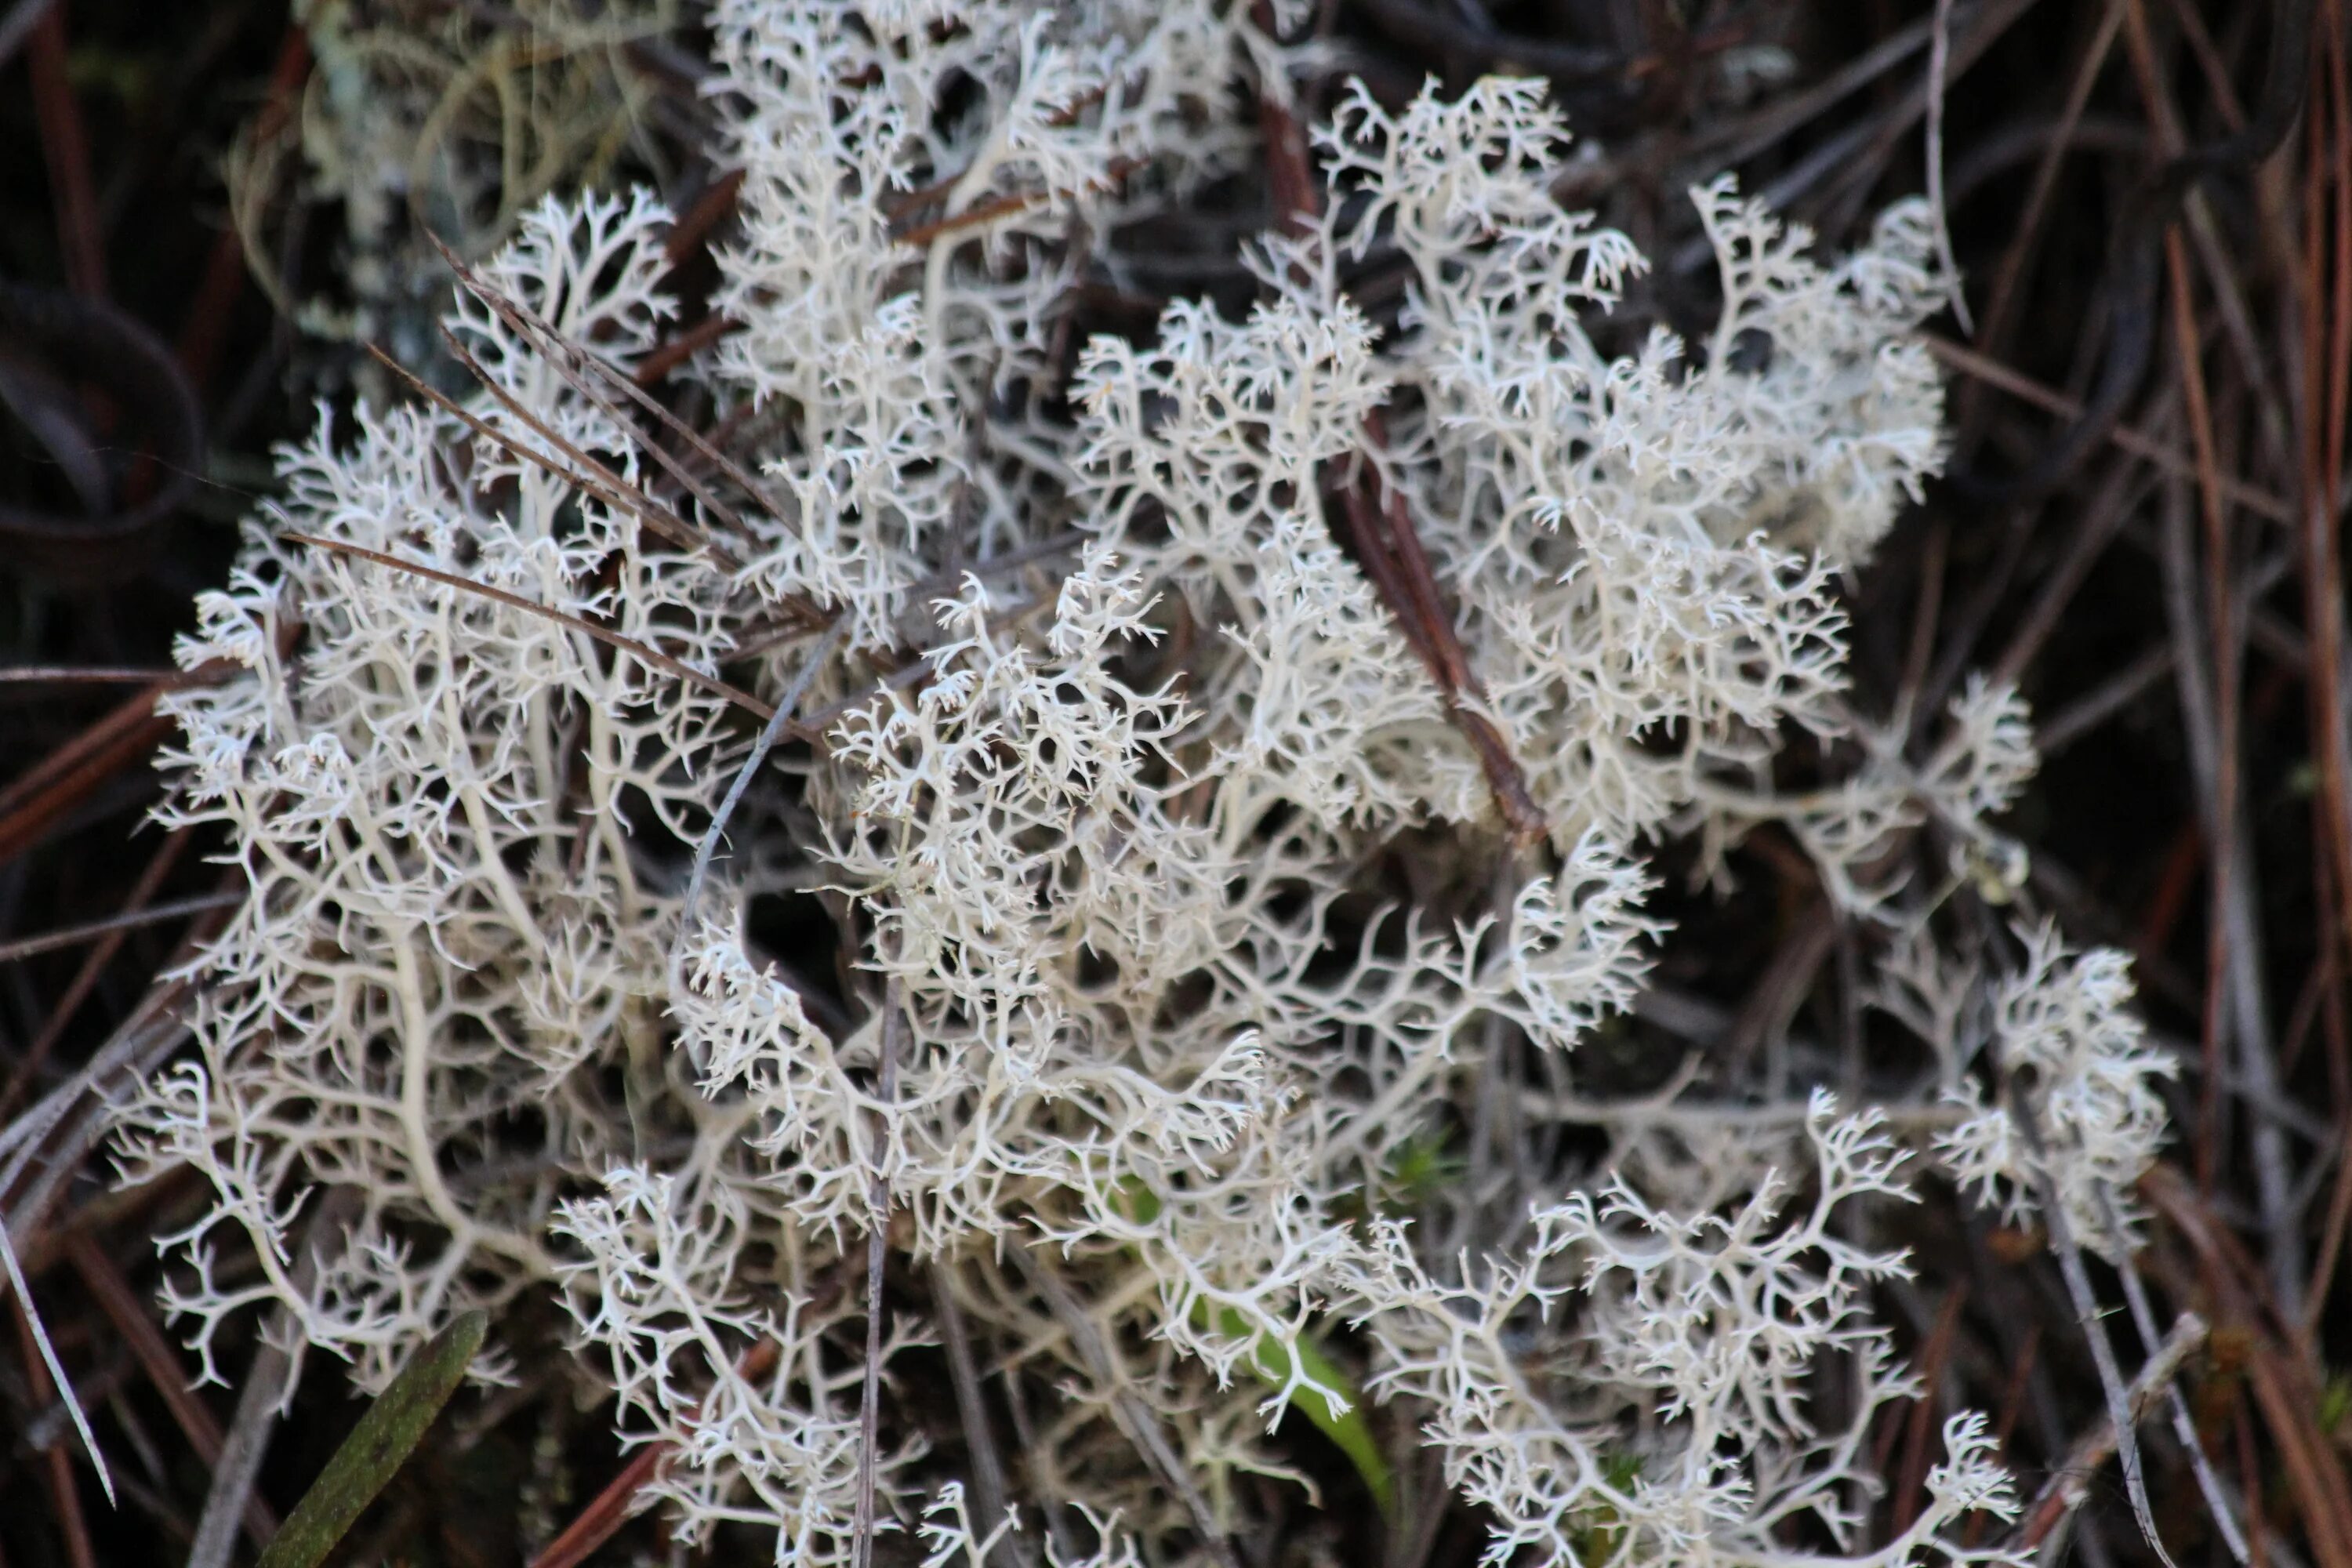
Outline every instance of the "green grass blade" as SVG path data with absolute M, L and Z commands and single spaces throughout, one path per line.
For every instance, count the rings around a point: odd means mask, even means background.
M 316 1568 L 409 1457 L 459 1384 L 487 1331 L 487 1313 L 479 1309 L 462 1313 L 425 1346 L 367 1411 L 261 1555 L 257 1568 Z
M 1340 1394 L 1351 1406 L 1345 1415 L 1334 1415 L 1322 1395 L 1306 1387 L 1293 1391 L 1286 1401 L 1338 1447 L 1363 1480 L 1383 1515 L 1394 1520 L 1397 1496 L 1393 1473 L 1364 1417 L 1362 1394 L 1345 1373 L 1315 1345 L 1303 1338 L 1298 1342 L 1302 1370 L 1314 1383 Z M 1249 1363 L 1254 1373 L 1269 1386 L 1279 1389 L 1288 1384 L 1291 1367 L 1288 1352 L 1281 1343 L 1262 1336 L 1252 1345 Z M 1119 1184 L 1125 1209 L 1134 1218 L 1146 1225 L 1157 1218 L 1160 1206 L 1158 1197 L 1137 1178 L 1129 1176 Z M 1238 1339 L 1249 1331 L 1239 1312 L 1225 1308 L 1217 1321 L 1223 1333 Z M 1208 1302 L 1202 1300 L 1195 1303 L 1195 1321 L 1206 1325 Z
M 1312 1342 L 1302 1337 L 1297 1343 L 1302 1372 L 1317 1384 L 1339 1393 L 1351 1406 L 1344 1415 L 1334 1415 L 1323 1395 L 1307 1387 L 1295 1390 L 1286 1400 L 1342 1451 L 1371 1493 L 1383 1515 L 1393 1517 L 1396 1501 L 1394 1477 L 1363 1415 L 1363 1398 L 1349 1378 Z M 1261 1336 L 1252 1347 L 1251 1364 L 1255 1374 L 1271 1387 L 1278 1388 L 1288 1383 L 1291 1367 L 1288 1352 L 1278 1342 Z M 1222 1324 L 1226 1332 L 1237 1338 L 1247 1330 L 1239 1314 L 1227 1309 Z

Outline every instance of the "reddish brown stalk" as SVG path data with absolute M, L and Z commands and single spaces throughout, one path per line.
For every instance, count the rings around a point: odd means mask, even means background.
M 641 388 L 655 385 L 706 349 L 741 328 L 743 323 L 716 311 L 647 353 L 635 368 L 635 380 Z M 908 228 L 893 236 L 898 244 L 920 248 L 943 237 L 1020 212 L 1050 200 L 1055 192 L 1009 193 L 981 203 L 963 212 Z M 681 232 L 700 224 L 714 224 L 732 206 L 740 188 L 740 171 L 722 180 L 678 226 Z M 1144 160 L 1124 157 L 1113 160 L 1105 172 L 1101 188 L 1107 188 L 1143 165 Z M 916 191 L 899 199 L 908 211 L 923 205 L 919 198 L 938 193 Z M 674 266 L 682 257 L 674 231 L 670 258 Z M 714 202 L 723 194 L 724 201 L 705 216 L 704 204 Z
M 2265 1538 L 2266 1518 L 2257 1462 L 2252 1418 L 2242 1385 L 2231 1399 L 2232 1429 L 2239 1458 L 2240 1490 L 2246 1506 L 2245 1530 L 2249 1551 L 2249 1568 L 2266 1568 L 2268 1558 Z
M 5 1120 L 29 1089 L 68 1026 L 129 936 L 130 927 L 115 930 L 99 940 L 13 1071 L 5 1091 L 0 1091 L 0 1120 Z M 121 913 L 133 913 L 146 907 L 187 846 L 188 837 L 185 828 L 173 829 L 152 858 L 122 904 Z
M 896 243 L 911 247 L 922 247 L 945 236 L 973 228 L 1045 204 L 1062 193 L 1047 190 L 1005 193 L 952 215 L 906 229 L 892 236 Z M 1144 164 L 1144 159 L 1126 156 L 1113 159 L 1091 188 L 1095 192 L 1107 190 Z
M 1486 698 L 1458 638 L 1401 491 L 1383 484 L 1374 465 L 1366 462 L 1363 474 L 1340 497 L 1340 510 L 1360 562 L 1444 697 L 1449 719 L 1471 746 L 1513 839 L 1521 846 L 1532 844 L 1546 833 L 1546 822 L 1500 730 L 1478 709 Z M 1367 421 L 1367 442 L 1377 440 L 1377 419 Z
M 2308 115 L 2303 300 L 2306 374 L 2302 402 L 2301 538 L 2306 629 L 2311 647 L 2306 689 L 2320 787 L 2313 800 L 2313 830 L 2328 874 L 2320 878 L 2323 944 L 2321 1007 L 2328 1039 L 2330 1079 L 2338 1124 L 2352 1137 L 2352 1048 L 2347 1048 L 2338 954 L 2352 953 L 2352 737 L 2347 734 L 2340 675 L 2344 652 L 2343 564 L 2333 498 L 2342 493 L 2348 420 L 2352 420 L 2352 100 L 2340 0 L 2326 0 L 2311 108 Z M 2301 1318 L 2307 1333 L 2316 1322 L 2333 1280 L 2352 1215 L 2352 1160 L 2341 1156 Z
M 530 463 L 559 480 L 632 515 L 660 536 L 685 550 L 708 547 L 699 531 L 658 506 L 553 433 L 493 382 L 477 361 L 445 331 L 444 337 L 455 356 L 481 380 L 491 395 L 532 430 L 585 466 L 586 472 L 568 468 L 544 454 L 524 447 L 421 380 L 382 349 L 371 343 L 366 352 L 428 401 L 520 461 Z
M 2181 823 L 2167 850 L 2136 937 L 2136 952 L 2144 963 L 2159 961 L 2189 908 L 2198 874 L 2205 868 L 2205 841 L 2201 819 L 2193 810 Z M 2285 696 L 2293 672 L 2276 667 L 2268 673 L 2249 705 L 2252 722 L 2258 731 L 2271 721 Z
M 1366 418 L 1364 451 L 1332 465 L 1336 471 L 1354 471 L 1339 496 L 1339 519 L 1359 563 L 1444 695 L 1448 719 L 1472 748 L 1514 845 L 1524 848 L 1544 837 L 1548 826 L 1506 737 L 1483 710 L 1486 694 L 1472 669 L 1402 490 L 1384 482 L 1376 456 L 1386 448 L 1384 423 L 1377 409 Z M 1304 233 L 1322 204 L 1301 123 L 1287 107 L 1270 95 L 1261 95 L 1257 114 L 1277 222 L 1293 237 Z M 1262 3 L 1256 8 L 1259 26 L 1271 28 L 1271 9 Z
M 2038 1322 L 2028 1324 L 2022 1344 L 1998 1405 L 1992 1436 L 2000 1462 L 2014 1468 L 2010 1449 L 2011 1440 L 2024 1405 L 2042 1338 L 2042 1325 Z M 1962 1545 L 1972 1549 L 1978 1544 L 1991 1516 L 1979 1510 L 1969 1514 L 1962 1532 Z
M 651 387 L 667 377 L 669 374 L 722 338 L 742 329 L 742 323 L 722 314 L 714 313 L 649 351 L 636 364 L 633 377 L 640 387 Z
M 2320 1404 L 2319 1378 L 2302 1340 L 2272 1293 L 2268 1278 L 2202 1195 L 2168 1166 L 2158 1165 L 2144 1177 L 2137 1189 L 2195 1254 L 2205 1289 L 2217 1305 L 2219 1325 L 2242 1334 L 2247 1343 L 2247 1373 L 2257 1410 L 2277 1452 L 2279 1467 L 2298 1506 L 2315 1568 L 2352 1568 L 2352 1486 L 2340 1458 L 2315 1421 Z
M 233 309 L 242 290 L 246 274 L 246 252 L 234 223 L 216 235 L 202 279 L 191 301 L 177 342 L 177 354 L 193 387 L 201 392 L 211 379 Z M 268 96 L 254 122 L 250 141 L 255 146 L 275 138 L 284 130 L 310 60 L 306 30 L 299 21 L 289 24 L 268 79 Z
M 1321 210 L 1321 194 L 1315 181 L 1305 131 L 1288 107 L 1269 95 L 1260 98 L 1258 113 L 1261 135 L 1265 146 L 1266 169 L 1271 198 L 1279 228 L 1295 238 L 1306 232 L 1312 218 Z
M 193 677 L 182 675 L 157 681 L 122 703 L 47 756 L 0 793 L 0 865 L 5 865 L 43 840 L 59 821 L 85 804 L 104 782 L 147 753 L 170 731 L 172 721 L 155 713 L 155 701 L 163 692 L 192 682 Z
M 2315 1331 L 2328 1295 L 2341 1255 L 2347 1228 L 2352 1226 L 2352 1127 L 2340 1109 L 2336 1122 L 2339 1131 L 2339 1148 L 2318 1254 L 2304 1300 L 2300 1321 L 2307 1336 Z
M 29 40 L 28 59 L 36 118 L 47 168 L 68 283 L 75 292 L 86 298 L 103 299 L 109 290 L 84 125 L 70 83 L 63 4 L 51 4 L 36 23 Z
M 1948 366 L 2032 405 L 2069 420 L 2080 420 L 2084 412 L 2083 404 L 1966 346 L 1924 331 L 1916 339 L 1934 356 Z M 2113 446 L 2169 473 L 2185 476 L 2194 475 L 2193 463 L 2156 438 L 2134 427 L 2117 425 L 2105 437 Z M 2284 499 L 2225 475 L 2220 479 L 2222 492 L 2232 505 L 2281 523 L 2293 523 L 2297 509 Z
M 2344 474 L 2347 418 L 2352 418 L 2352 104 L 2347 104 L 2344 47 L 2331 2 L 2323 51 L 2314 71 L 2326 70 L 2330 90 L 2313 92 L 2305 193 L 2303 339 L 2309 349 L 2303 398 L 2303 441 L 2299 529 L 2302 545 L 2314 748 L 2324 787 L 2315 801 L 2315 827 L 2335 869 L 2338 902 L 2335 935 L 2341 941 L 2352 909 L 2352 741 L 2347 738 L 2340 682 L 2344 637 L 2341 543 L 2333 512 Z
M 1968 1292 L 1965 1280 L 1956 1283 L 1947 1294 L 1922 1352 L 1917 1375 L 1923 1391 L 1909 1411 L 1900 1479 L 1895 1490 L 1891 1532 L 1899 1539 L 1915 1523 L 1925 1491 L 1925 1479 L 1929 1459 L 1929 1445 L 1941 1399 L 1939 1392 Z
M 2122 0 L 2108 0 L 2105 16 L 2077 67 L 2048 145 L 2037 162 L 2033 182 L 2013 233 L 1994 272 L 1990 299 L 1975 336 L 1975 349 L 1989 355 L 2003 352 L 2013 328 L 2026 268 L 2046 216 L 2074 130 L 2082 119 L 2122 22 Z M 1979 399 L 1972 387 L 1960 395 L 1958 425 L 1972 437 L 1978 427 Z
M 739 167 L 719 174 L 673 226 L 664 243 L 665 258 L 673 268 L 682 264 L 694 254 L 711 232 L 733 212 L 746 173 Z
M 2144 963 L 2162 955 L 2187 909 L 2204 862 L 2204 843 L 2201 830 L 2193 815 L 2181 825 L 2165 856 L 2137 933 L 2136 951 Z
M 145 1218 L 154 1209 L 165 1206 L 205 1181 L 191 1166 L 179 1165 L 143 1184 L 100 1193 L 18 1240 L 20 1244 L 20 1263 L 27 1279 L 39 1279 L 65 1260 L 65 1238 L 84 1232 L 97 1234 Z
M 435 243 L 463 285 L 534 347 L 582 395 L 625 428 L 632 421 L 605 394 L 616 390 L 654 418 L 658 425 L 789 527 L 797 525 L 756 480 L 711 440 L 694 429 L 613 364 L 569 342 L 547 321 L 491 287 L 436 238 Z M 640 441 L 645 451 L 739 539 L 752 539 L 754 531 L 690 467 L 656 438 Z M 787 595 L 782 605 L 809 628 L 829 626 L 833 618 L 803 594 Z M 722 553 L 722 564 L 732 565 L 735 558 Z
M 945 199 L 969 173 L 967 169 L 934 180 L 919 187 L 882 194 L 877 204 L 894 222 Z M 1108 86 L 1098 86 L 1084 93 L 1045 119 L 1045 125 L 1059 127 L 1071 126 L 1087 109 L 1101 101 L 1108 92 Z
M 2314 1420 L 2317 1392 L 2298 1376 L 2290 1357 L 2271 1342 L 2258 1339 L 2248 1364 L 2249 1381 L 2277 1453 L 2281 1468 L 2295 1496 L 2315 1568 L 2352 1568 L 2352 1493 L 2341 1464 Z
M 473 594 L 586 635 L 684 681 L 719 696 L 764 720 L 774 717 L 773 706 L 719 679 L 708 675 L 648 645 L 567 613 L 499 588 L 392 554 L 351 543 L 288 531 L 278 536 L 282 540 L 353 556 Z M 821 735 L 793 722 L 790 731 L 803 739 L 821 742 Z
M 659 1439 L 642 1447 L 622 1471 L 611 1480 L 569 1525 L 533 1559 L 529 1568 L 576 1568 L 619 1530 L 635 1510 L 638 1495 L 673 1449 L 670 1443 Z M 737 1364 L 738 1376 L 755 1381 L 773 1370 L 781 1352 L 775 1340 L 762 1340 L 752 1346 Z
M 574 463 L 597 484 L 602 494 L 619 502 L 667 539 L 685 549 L 703 551 L 724 570 L 735 570 L 740 560 L 703 530 L 667 508 L 655 505 L 638 489 L 551 426 L 499 384 L 446 326 L 441 334 L 452 355 L 476 378 L 498 403 L 532 432 Z

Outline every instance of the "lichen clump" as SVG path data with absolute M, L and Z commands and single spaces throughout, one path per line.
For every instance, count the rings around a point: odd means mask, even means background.
M 194 1165 L 214 1190 L 170 1294 L 205 1358 L 225 1319 L 263 1306 L 372 1386 L 455 1311 L 541 1289 L 561 1297 L 625 1438 L 677 1445 L 655 1483 L 680 1539 L 756 1526 L 782 1564 L 850 1562 L 868 1486 L 880 1529 L 922 1529 L 936 1563 L 980 1563 L 1005 1521 L 975 1511 L 964 1436 L 894 1373 L 941 1290 L 1018 1422 L 1013 1528 L 1065 1562 L 1213 1561 L 1287 1468 L 1281 1417 L 1399 1399 L 1491 1526 L 1493 1563 L 1977 1563 L 1960 1517 L 2015 1506 L 1978 1417 L 1954 1418 L 1914 1523 L 1882 1547 L 1856 1532 L 1870 1418 L 1914 1389 L 1870 1303 L 1902 1257 L 1856 1241 L 1859 1206 L 1908 1196 L 1907 1158 L 1873 1109 L 1686 1077 L 1634 1108 L 1580 1093 L 1580 1043 L 1632 1005 L 1671 930 L 1651 909 L 1650 846 L 1695 835 L 1703 869 L 1760 822 L 1787 826 L 1889 964 L 1887 1016 L 1936 1037 L 1906 1103 L 1942 1114 L 1963 1175 L 2023 1213 L 2048 1184 L 2083 1213 L 2150 1159 L 2161 1126 L 2118 966 L 2042 934 L 2009 981 L 1936 951 L 1937 909 L 2011 847 L 1991 824 L 2034 763 L 2014 694 L 1970 685 L 1921 762 L 1850 705 L 1839 589 L 1938 464 L 1941 390 L 1912 329 L 1946 297 L 1921 207 L 1890 210 L 1865 247 L 1832 262 L 1725 182 L 1694 192 L 1725 295 L 1706 342 L 1655 331 L 1615 358 L 1590 337 L 1643 258 L 1547 190 L 1568 134 L 1536 82 L 1496 79 L 1391 111 L 1356 87 L 1313 137 L 1332 199 L 1247 247 L 1259 299 L 1240 319 L 1178 300 L 1147 335 L 1063 349 L 1074 281 L 1122 276 L 1122 225 L 1253 154 L 1248 92 L 1282 93 L 1285 54 L 1236 5 L 1186 0 L 1069 5 L 720 0 L 713 89 L 743 182 L 717 304 L 741 326 L 690 371 L 757 471 L 729 475 L 638 419 L 615 384 L 664 334 L 664 214 L 645 195 L 548 201 L 460 292 L 449 326 L 486 378 L 466 406 L 366 412 L 284 457 L 283 490 L 182 653 L 249 674 L 173 695 L 173 821 L 223 826 L 252 896 L 205 956 L 196 1049 L 125 1111 L 130 1173 Z M 1469 680 L 1434 672 L 1335 521 L 1349 489 L 1409 521 Z M 2060 1148 L 2037 1164 L 2003 1131 L 1995 1045 L 2035 1068 Z M 883 1226 L 891 1260 L 876 1442 L 865 1440 L 866 1238 Z M 824 913 L 825 942 L 774 952 L 750 939 L 746 910 L 771 896 Z M 1407 838 L 1431 858 L 1424 896 L 1380 900 L 1366 868 Z M 1404 276 L 1402 312 L 1376 324 L 1342 280 L 1376 252 Z M 754 755 L 719 676 L 787 710 L 779 746 Z M 1952 846 L 1948 882 L 1902 876 L 1909 836 Z M 1465 1126 L 1469 1180 L 1412 1179 Z M 359 546 L 558 612 L 553 616 L 334 546 Z M 1537 832 L 1497 808 L 1497 773 L 1516 778 Z M 1599 1129 L 1605 1157 L 1570 1156 L 1560 1127 Z M 1791 747 L 1833 775 L 1783 788 Z M 1831 1358 L 1848 1369 L 1834 1403 L 1808 1397 Z M 740 778 L 710 871 L 692 868 Z

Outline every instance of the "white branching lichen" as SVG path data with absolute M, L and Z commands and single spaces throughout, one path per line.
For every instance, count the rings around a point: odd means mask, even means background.
M 851 1562 L 863 1485 L 940 1565 L 978 1563 L 1015 1527 L 1058 1563 L 1209 1561 L 1261 1506 L 1242 1476 L 1293 1474 L 1265 1429 L 1295 1407 L 1337 1420 L 1360 1394 L 1399 1402 L 1494 1529 L 1490 1562 L 1802 1567 L 1986 1562 L 1959 1521 L 2015 1509 L 1980 1420 L 1957 1416 L 1907 1531 L 1865 1540 L 1866 1428 L 1915 1387 L 1872 1314 L 1871 1286 L 1905 1267 L 1848 1221 L 1909 1191 L 1878 1113 L 1684 1079 L 1637 1121 L 1576 1096 L 1587 1036 L 1632 1005 L 1663 942 L 1643 845 L 1695 833 L 1706 864 L 1759 823 L 1785 825 L 1845 910 L 1898 939 L 1897 1014 L 1937 1045 L 1958 1173 L 2021 1215 L 2047 1181 L 2093 1235 L 2162 1135 L 2120 962 L 2037 933 L 1990 1005 L 2012 1102 L 1983 1100 L 1933 955 L 1937 889 L 1904 880 L 1907 836 L 1936 835 L 1962 885 L 2010 843 L 1988 824 L 2032 772 L 2030 731 L 2013 692 L 1971 684 L 1922 748 L 1851 709 L 1838 589 L 1939 462 L 1941 389 L 1911 330 L 1947 297 L 1924 210 L 1904 205 L 1838 262 L 1721 181 L 1695 193 L 1726 301 L 1705 343 L 1655 331 L 1622 358 L 1588 335 L 1643 258 L 1546 189 L 1567 134 L 1534 81 L 1495 79 L 1391 111 L 1353 88 L 1314 142 L 1335 191 L 1327 214 L 1251 248 L 1262 301 L 1238 320 L 1180 300 L 1145 338 L 1060 347 L 1076 279 L 1121 275 L 1120 225 L 1249 149 L 1235 80 L 1283 62 L 1242 6 L 1200 0 L 1068 6 L 719 0 L 712 91 L 744 178 L 718 303 L 742 325 L 694 374 L 759 458 L 754 484 L 672 484 L 599 378 L 528 323 L 625 372 L 661 333 L 664 216 L 644 196 L 543 204 L 450 318 L 492 383 L 465 405 L 370 413 L 284 457 L 284 491 L 182 653 L 250 673 L 173 695 L 173 820 L 220 828 L 252 896 L 205 959 L 196 1050 L 125 1110 L 127 1171 L 194 1167 L 215 1202 L 182 1236 L 170 1300 L 205 1360 L 226 1318 L 270 1302 L 371 1386 L 456 1310 L 543 1289 L 564 1301 L 627 1440 L 675 1446 L 655 1485 L 683 1539 L 756 1526 L 782 1564 Z M 927 1325 L 894 1289 L 876 1452 L 861 1437 L 865 1238 L 883 1225 L 893 1256 L 932 1263 L 992 1373 L 1061 1402 L 1027 1412 L 1013 1521 L 974 1517 L 957 1428 L 896 1380 Z M 1476 686 L 1443 690 L 1324 510 L 1365 466 L 1412 521 Z M 692 910 L 684 868 L 746 757 L 745 726 L 668 662 L 798 700 L 809 731 L 754 775 Z M 1496 1163 L 1480 1152 L 1532 1115 L 1499 1063 L 1523 1059 L 1610 1140 L 1610 1161 Z M 751 898 L 782 890 L 826 910 L 842 948 L 769 953 L 746 936 Z M 1513 849 L 1458 707 L 1494 727 L 1545 832 Z M 1406 835 L 1453 847 L 1401 907 L 1364 897 L 1377 850 Z M 1402 319 L 1376 326 L 1339 280 L 1377 246 L 1407 271 Z M 1474 1181 L 1417 1181 L 1435 1142 L 1468 1123 Z M 334 548 L 381 552 L 572 617 L 567 621 Z M 1755 1136 L 1706 1143 L 1708 1114 L 1753 1110 Z M 1796 742 L 1824 777 L 1791 792 L 1774 765 Z M 2005 1121 L 2020 1101 L 2042 1120 L 2038 1170 Z M 640 485 L 687 525 L 651 527 Z M 1842 1365 L 1832 1419 L 1812 1394 Z

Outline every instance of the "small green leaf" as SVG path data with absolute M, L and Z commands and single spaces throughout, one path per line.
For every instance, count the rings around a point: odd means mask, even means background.
M 1582 1516 L 1572 1538 L 1577 1560 L 1591 1568 L 1601 1568 L 1616 1559 L 1622 1531 L 1622 1522 L 1614 1508 L 1603 1502 Z M 1642 1472 L 1639 1459 L 1627 1453 L 1603 1454 L 1603 1482 L 1609 1489 L 1621 1494 L 1630 1491 L 1638 1482 Z
M 2352 1415 L 2352 1375 L 2339 1374 L 2330 1378 L 2323 1387 L 2317 1415 L 2317 1424 L 2321 1431 L 2332 1436 L 2339 1436 L 2339 1430 Z
M 1334 1415 L 1324 1396 L 1309 1388 L 1295 1389 L 1287 1401 L 1340 1449 L 1364 1481 L 1384 1516 L 1393 1516 L 1396 1504 L 1395 1479 L 1362 1413 L 1363 1398 L 1350 1379 L 1313 1343 L 1303 1338 L 1297 1342 L 1302 1371 L 1314 1383 L 1339 1393 L 1351 1406 L 1344 1415 Z M 1251 1363 L 1255 1373 L 1270 1386 L 1280 1387 L 1288 1382 L 1291 1368 L 1289 1357 L 1283 1344 L 1262 1336 L 1252 1348 Z M 1222 1315 L 1223 1331 L 1237 1338 L 1246 1329 L 1239 1314 L 1229 1309 Z
M 1466 1168 L 1461 1157 L 1451 1149 L 1447 1135 L 1434 1131 L 1412 1134 L 1395 1150 L 1384 1176 L 1384 1208 L 1392 1213 L 1406 1214 L 1417 1211 L 1436 1195 L 1457 1184 Z
M 455 1392 L 485 1336 L 488 1313 L 478 1309 L 461 1314 L 427 1343 L 371 1406 L 263 1552 L 256 1568 L 316 1568 L 405 1461 Z
M 1286 1400 L 1342 1451 L 1370 1489 L 1384 1515 L 1393 1517 L 1397 1499 L 1393 1475 L 1362 1415 L 1363 1398 L 1349 1378 L 1316 1346 L 1302 1339 L 1298 1343 L 1303 1372 L 1318 1384 L 1339 1393 L 1351 1406 L 1345 1415 L 1334 1415 L 1323 1396 L 1310 1389 L 1295 1389 Z M 1291 1363 L 1285 1346 L 1261 1336 L 1251 1349 L 1250 1363 L 1253 1373 L 1270 1386 L 1279 1389 L 1289 1382 Z M 1159 1195 L 1139 1178 L 1129 1175 L 1118 1183 L 1116 1201 L 1130 1219 L 1146 1226 L 1158 1218 L 1162 1205 Z M 1226 1308 L 1217 1320 L 1220 1331 L 1236 1340 L 1247 1332 L 1247 1323 L 1237 1311 Z M 1196 1300 L 1194 1318 L 1205 1325 L 1208 1302 Z

